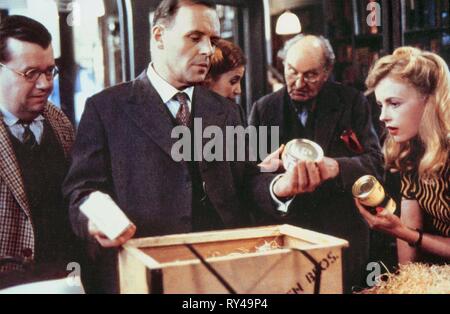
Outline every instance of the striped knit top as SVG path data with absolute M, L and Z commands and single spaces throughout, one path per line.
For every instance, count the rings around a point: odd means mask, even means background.
M 420 207 L 424 212 L 425 223 L 424 228 L 426 232 L 448 237 L 450 236 L 450 168 L 448 162 L 441 172 L 441 176 L 437 179 L 428 181 L 420 180 L 417 173 L 410 172 L 402 174 L 401 189 L 401 193 L 404 198 L 417 200 Z M 433 229 L 427 231 L 427 227 Z

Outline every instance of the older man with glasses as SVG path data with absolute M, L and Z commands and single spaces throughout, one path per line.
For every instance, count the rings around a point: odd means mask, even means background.
M 351 195 L 351 188 L 356 179 L 363 175 L 370 174 L 380 177 L 382 172 L 381 167 L 381 155 L 377 136 L 372 125 L 367 101 L 363 94 L 352 88 L 330 81 L 329 77 L 332 72 L 335 56 L 330 43 L 324 37 L 299 35 L 287 42 L 283 52 L 286 87 L 262 98 L 254 104 L 250 117 L 249 124 L 257 126 L 280 126 L 280 143 L 285 143 L 296 138 L 304 138 L 314 141 L 322 147 L 325 157 L 314 165 L 308 164 L 301 170 L 300 176 L 304 178 L 304 192 L 298 195 L 292 200 L 286 199 L 286 203 L 280 203 L 280 215 L 273 217 L 258 217 L 260 223 L 286 222 L 349 240 L 350 246 L 344 259 L 344 282 L 347 293 L 353 285 L 363 285 L 362 276 L 363 266 L 367 263 L 369 244 L 369 230 L 359 217 Z M 320 184 L 316 183 L 317 171 L 320 176 Z
M 46 269 L 60 270 L 64 275 L 68 262 L 74 261 L 68 256 L 74 252 L 74 245 L 66 207 L 61 192 L 61 185 L 68 168 L 68 154 L 74 139 L 73 127 L 67 117 L 47 100 L 53 89 L 53 79 L 58 73 L 53 54 L 50 32 L 41 24 L 25 16 L 9 16 L 0 23 L 0 204 L 0 272 L 17 268 L 6 261 L 14 261 L 19 263 L 34 262 L 39 265 L 46 265 Z

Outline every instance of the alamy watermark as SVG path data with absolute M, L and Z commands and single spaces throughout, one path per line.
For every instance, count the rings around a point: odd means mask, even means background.
M 376 285 L 380 282 L 381 274 L 382 274 L 381 267 L 380 263 L 376 262 L 371 262 L 367 264 L 366 270 L 369 271 L 369 272 L 366 278 L 366 283 L 368 287 L 372 287 Z
M 171 137 L 177 140 L 172 147 L 171 152 L 172 159 L 177 162 L 184 161 L 257 161 L 258 157 L 262 160 L 279 147 L 279 126 L 261 126 L 257 127 L 253 126 L 249 126 L 245 128 L 242 126 L 225 126 L 225 132 L 219 126 L 211 125 L 204 128 L 202 118 L 195 118 L 192 130 L 185 126 L 178 126 L 172 129 Z M 268 143 L 270 137 L 270 148 Z
M 69 273 L 66 278 L 66 284 L 70 287 L 76 287 L 81 286 L 81 280 L 80 282 L 81 272 L 81 267 L 79 263 L 75 262 L 72 262 L 67 265 L 66 270 L 71 273 Z
M 381 25 L 381 6 L 378 2 L 372 1 L 367 4 L 366 10 L 371 12 L 367 15 L 366 21 L 369 27 L 380 27 Z

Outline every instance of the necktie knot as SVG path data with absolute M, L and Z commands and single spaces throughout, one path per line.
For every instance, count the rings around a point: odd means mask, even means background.
M 33 132 L 30 128 L 30 123 L 28 122 L 23 121 L 19 120 L 18 123 L 19 124 L 23 127 L 24 130 L 22 142 L 26 147 L 31 149 L 34 148 L 37 143 L 36 138 Z
M 178 92 L 174 97 L 177 101 L 181 103 L 186 103 L 187 105 L 188 95 L 184 92 Z
M 299 116 L 298 114 L 300 121 L 305 128 L 307 123 L 309 111 L 308 110 L 305 106 L 300 113 L 299 112 Z
M 188 96 L 187 94 L 183 92 L 179 92 L 173 97 L 179 102 L 180 106 L 179 109 L 177 113 L 176 118 L 177 123 L 181 125 L 188 126 L 190 117 L 190 112 L 188 104 Z
M 302 102 L 293 102 L 295 112 L 296 112 L 301 123 L 305 128 L 308 121 L 308 119 L 309 115 L 313 112 L 314 105 L 313 101 L 309 100 L 310 101 Z

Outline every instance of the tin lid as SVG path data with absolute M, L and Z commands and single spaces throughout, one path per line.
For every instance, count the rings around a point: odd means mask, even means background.
M 305 139 L 295 139 L 290 141 L 286 145 L 285 152 L 297 160 L 313 161 L 315 162 L 319 161 L 324 157 L 324 153 L 321 147 L 316 143 L 312 141 Z
M 360 177 L 354 184 L 352 188 L 352 193 L 354 197 L 363 198 L 365 198 L 371 194 L 376 187 L 378 180 L 377 182 L 376 178 L 371 175 L 367 175 Z

